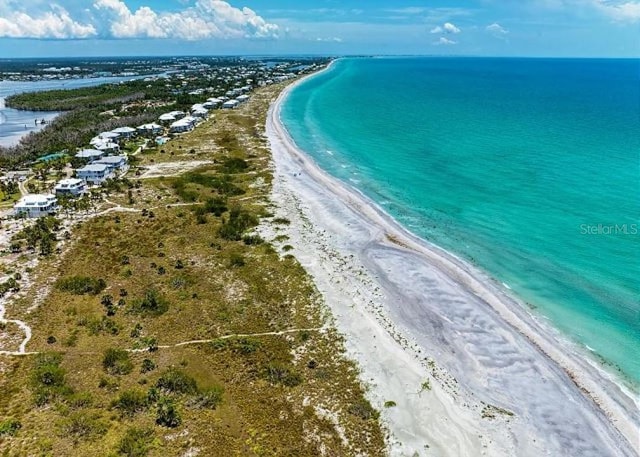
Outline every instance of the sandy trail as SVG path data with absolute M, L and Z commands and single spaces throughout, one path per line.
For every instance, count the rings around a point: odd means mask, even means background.
M 213 164 L 215 162 L 206 160 L 204 161 L 197 161 L 184 161 L 168 162 L 146 165 L 142 174 L 135 179 L 150 179 L 154 178 L 176 176 L 193 170 L 202 166 Z
M 274 103 L 266 124 L 275 162 L 274 200 L 279 207 L 278 216 L 290 218 L 291 224 L 284 229 L 291 245 L 305 248 L 293 252 L 313 277 L 335 317 L 337 328 L 346 335 L 348 352 L 359 363 L 373 403 L 383 411 L 383 417 L 392 434 L 390 449 L 392 455 L 612 456 L 637 456 L 639 421 L 636 401 L 561 340 L 556 333 L 538 323 L 490 278 L 454 256 L 411 235 L 359 193 L 323 172 L 295 146 L 279 120 L 281 104 L 289 89 Z M 393 400 L 398 407 L 383 409 L 384 401 Z M 513 418 L 493 406 L 515 413 Z M 428 379 L 431 390 L 421 388 Z

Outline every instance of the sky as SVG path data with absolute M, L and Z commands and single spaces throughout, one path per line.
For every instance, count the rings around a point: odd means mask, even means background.
M 268 55 L 311 54 L 334 55 L 435 55 L 551 57 L 640 57 L 640 0 L 460 0 L 454 1 L 376 0 L 13 0 L 0 0 L 0 58 L 31 57 L 186 55 Z

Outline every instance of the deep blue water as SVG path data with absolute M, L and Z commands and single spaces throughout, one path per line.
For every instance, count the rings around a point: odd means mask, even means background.
M 364 192 L 413 232 L 472 261 L 508 287 L 541 316 L 547 318 L 571 340 L 591 349 L 610 369 L 617 370 L 638 387 L 640 373 L 640 60 L 590 59 L 389 58 L 339 60 L 331 70 L 313 78 L 296 88 L 285 103 L 281 117 L 295 141 L 329 172 Z

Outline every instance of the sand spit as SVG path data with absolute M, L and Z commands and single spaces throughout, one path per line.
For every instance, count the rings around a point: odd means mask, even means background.
M 637 401 L 551 331 L 536 321 L 493 280 L 458 258 L 408 233 L 365 197 L 319 169 L 312 160 L 297 148 L 280 122 L 280 107 L 293 85 L 282 93 L 270 110 L 266 126 L 275 164 L 273 199 L 279 208 L 276 214 L 292 221 L 278 233 L 287 235 L 296 256 L 314 278 L 334 316 L 337 328 L 345 335 L 348 352 L 359 364 L 373 404 L 383 412 L 382 417 L 390 432 L 390 455 L 495 456 L 636 456 L 640 445 Z

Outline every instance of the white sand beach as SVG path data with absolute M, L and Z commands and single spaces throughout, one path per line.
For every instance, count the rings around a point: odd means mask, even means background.
M 294 254 L 314 279 L 334 317 L 336 327 L 345 336 L 348 353 L 358 364 L 372 404 L 382 411 L 382 420 L 390 432 L 389 453 L 394 456 L 624 456 L 640 455 L 638 401 L 574 349 L 553 330 L 537 321 L 495 281 L 455 256 L 412 235 L 361 194 L 320 170 L 308 156 L 298 149 L 280 122 L 280 106 L 293 86 L 288 87 L 271 108 L 267 122 L 267 134 L 271 144 L 275 169 L 273 196 L 278 215 L 292 221 L 281 233 L 288 235 Z M 395 401 L 395 406 L 384 407 L 386 401 Z

